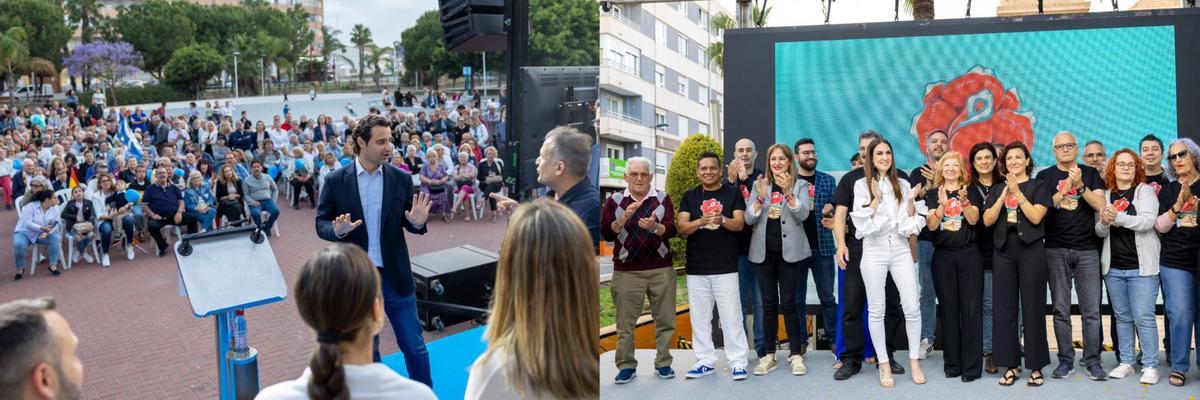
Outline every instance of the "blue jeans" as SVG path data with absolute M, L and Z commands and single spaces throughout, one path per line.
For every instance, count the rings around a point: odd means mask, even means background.
M 57 232 L 52 232 L 44 238 L 33 241 L 24 234 L 17 232 L 13 234 L 13 243 L 15 264 L 16 268 L 19 273 L 24 271 L 24 266 L 28 248 L 35 243 L 48 246 L 48 255 L 50 266 L 55 266 L 58 262 L 58 257 L 61 252 L 61 238 Z
M 928 339 L 933 342 L 937 323 L 936 306 L 936 295 L 932 270 L 932 262 L 934 247 L 931 241 L 918 241 L 918 273 L 920 292 L 919 298 L 921 318 L 921 339 Z
M 838 305 L 833 292 L 834 288 L 834 261 L 832 256 L 822 256 L 818 254 L 813 255 L 800 261 L 797 268 L 796 305 L 797 312 L 800 316 L 806 318 L 807 273 L 811 270 L 821 306 L 821 315 L 823 324 L 824 334 L 827 338 L 833 338 L 837 331 L 837 326 L 841 323 L 838 314 Z M 800 319 L 800 333 L 804 334 L 802 344 L 807 344 L 806 319 Z
M 1140 276 L 1138 269 L 1128 270 L 1110 268 L 1104 279 L 1109 288 L 1110 299 L 1114 315 L 1117 320 L 1118 337 L 1133 338 L 1135 326 L 1137 330 L 1137 335 L 1143 343 L 1155 344 L 1142 347 L 1142 362 L 1144 368 L 1156 368 L 1158 363 L 1158 334 L 1155 316 L 1155 301 L 1159 292 L 1159 275 Z M 1134 364 L 1133 340 L 1121 340 L 1119 344 L 1121 353 L 1119 361 L 1123 364 Z
M 415 293 L 411 293 L 406 296 L 401 296 L 392 286 L 384 271 L 380 269 L 385 310 L 394 332 L 400 350 L 404 357 L 409 378 L 425 384 L 432 389 L 431 367 L 429 355 L 422 334 L 422 329 L 418 318 Z M 382 359 L 379 350 L 379 336 L 375 335 L 373 343 L 373 359 L 376 363 Z
M 260 229 L 265 232 L 270 232 L 280 213 L 278 208 L 273 199 L 266 199 L 264 200 L 257 200 L 259 206 L 249 206 L 251 218 Z M 265 224 L 261 220 L 261 211 L 265 211 L 269 213 L 269 217 Z
M 210 207 L 206 213 L 202 213 L 197 210 L 188 211 L 187 213 L 191 214 L 198 222 L 200 229 L 211 230 L 213 227 L 213 222 L 216 216 L 216 209 Z
M 1165 294 L 1164 300 L 1165 312 L 1168 323 L 1167 331 L 1170 337 L 1170 354 L 1169 361 L 1172 371 L 1186 373 L 1190 370 L 1188 364 L 1193 338 L 1193 331 L 1197 333 L 1196 341 L 1200 344 L 1200 329 L 1194 329 L 1196 323 L 1200 318 L 1200 285 L 1195 283 L 1195 273 L 1164 266 L 1160 270 L 1160 278 L 1162 287 Z M 1200 368 L 1200 357 L 1196 363 Z
M 764 341 L 762 321 L 763 317 L 761 294 L 758 287 L 756 274 L 754 268 L 749 261 L 747 256 L 738 256 L 738 267 L 739 289 L 743 315 L 749 315 L 753 314 L 753 334 L 755 346 L 755 351 L 760 355 L 766 350 L 762 348 Z
M 106 220 L 101 222 L 98 228 L 101 236 L 101 248 L 102 254 L 108 254 L 110 248 L 113 230 L 113 222 L 110 220 Z M 122 228 L 125 235 L 124 241 L 127 246 L 133 237 L 134 223 L 133 215 L 126 214 L 121 218 L 122 222 Z

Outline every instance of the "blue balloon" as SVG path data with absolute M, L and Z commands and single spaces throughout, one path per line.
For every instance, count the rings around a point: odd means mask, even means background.
M 136 203 L 139 199 L 140 195 L 136 190 L 132 189 L 127 189 L 125 193 L 125 197 L 128 202 L 132 203 Z
M 296 170 L 301 170 L 305 169 L 304 161 L 299 159 L 295 160 L 295 166 Z
M 315 168 L 319 170 L 319 169 L 323 168 L 323 164 L 324 165 L 322 161 L 315 161 Z
M 268 173 L 272 178 L 273 179 L 278 179 L 278 177 L 280 173 L 279 169 L 277 166 L 273 166 L 268 169 Z
M 12 163 L 13 168 L 18 171 L 22 170 L 22 161 L 18 159 L 14 159 Z
M 343 166 L 347 166 L 351 164 L 352 162 L 352 160 L 351 159 L 347 157 L 348 158 L 342 158 L 340 161 L 341 165 Z
M 177 168 L 175 169 L 174 170 L 174 175 L 178 177 L 184 177 L 185 173 L 183 169 Z

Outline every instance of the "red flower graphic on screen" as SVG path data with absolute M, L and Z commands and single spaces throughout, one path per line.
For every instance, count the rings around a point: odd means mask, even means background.
M 950 150 L 967 155 L 971 147 L 980 142 L 1007 144 L 1013 141 L 1020 141 L 1033 149 L 1034 141 L 1033 124 L 1035 120 L 1031 111 L 1020 111 L 1020 101 L 1016 87 L 1005 90 L 1002 83 L 993 75 L 992 70 L 976 65 L 967 72 L 948 81 L 935 82 L 927 86 L 923 100 L 924 108 L 914 117 L 910 131 L 917 139 L 922 153 L 927 155 L 926 139 L 933 132 L 938 130 L 945 131 L 950 141 Z

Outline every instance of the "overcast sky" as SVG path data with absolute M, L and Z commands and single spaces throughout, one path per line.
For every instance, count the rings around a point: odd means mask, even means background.
M 350 47 L 349 35 L 355 24 L 361 23 L 371 30 L 373 40 L 379 45 L 390 47 L 393 41 L 399 40 L 403 31 L 413 25 L 419 16 L 427 11 L 437 9 L 438 0 L 326 0 L 324 4 L 324 23 L 342 31 L 340 38 L 343 43 Z

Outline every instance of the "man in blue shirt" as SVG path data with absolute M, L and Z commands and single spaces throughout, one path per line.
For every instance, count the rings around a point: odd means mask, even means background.
M 188 233 L 195 233 L 197 229 L 197 222 L 195 218 L 184 213 L 185 208 L 183 194 L 177 186 L 170 184 L 169 178 L 173 175 L 166 167 L 156 169 L 154 176 L 154 183 L 147 187 L 142 199 L 144 211 L 149 218 L 148 229 L 158 248 L 157 256 L 161 257 L 167 254 L 168 245 L 161 232 L 162 228 L 169 225 L 181 226 L 186 225 Z

